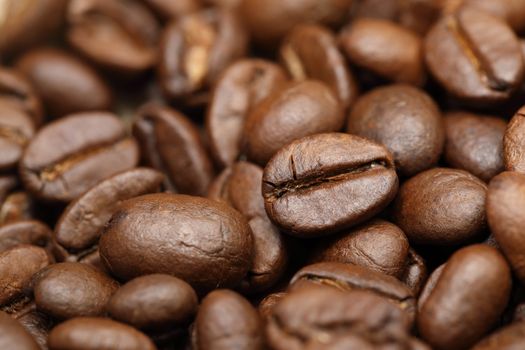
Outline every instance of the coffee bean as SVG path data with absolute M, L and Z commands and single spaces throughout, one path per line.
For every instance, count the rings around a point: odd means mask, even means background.
M 405 233 L 411 242 L 416 244 L 437 245 L 452 245 L 461 244 L 480 236 L 486 228 L 485 202 L 487 187 L 482 181 L 465 171 L 445 168 L 436 168 L 420 173 L 407 181 L 400 188 L 394 207 L 394 221 Z
M 428 276 L 427 267 L 425 261 L 415 250 L 411 248 L 408 255 L 408 260 L 405 269 L 404 274 L 401 279 L 409 288 L 415 296 L 418 296 L 426 281 Z
M 159 34 L 158 25 L 152 13 L 140 1 L 132 0 L 103 1 L 77 0 L 71 0 L 68 7 L 67 18 L 68 25 L 67 38 L 72 46 L 98 65 L 120 75 L 131 76 L 143 72 L 155 64 L 157 57 L 156 46 Z
M 66 319 L 83 316 L 97 316 L 102 315 L 111 296 L 118 289 L 118 283 L 94 268 L 85 264 L 66 262 L 52 265 L 41 271 L 33 277 L 34 293 L 35 303 L 39 309 L 52 316 L 59 319 Z
M 504 120 L 494 117 L 474 114 L 466 112 L 450 112 L 445 115 L 446 137 L 445 153 L 444 154 L 447 162 L 451 167 L 466 170 L 483 180 L 488 181 L 503 170 L 503 138 L 506 128 L 506 124 Z
M 139 197 L 123 202 L 106 227 L 99 244 L 102 260 L 109 270 L 118 277 L 125 280 L 141 275 L 155 273 L 166 273 L 183 279 L 195 288 L 198 293 L 222 286 L 227 287 L 236 286 L 246 275 L 251 265 L 253 252 L 252 233 L 246 220 L 240 213 L 224 204 L 203 198 L 170 194 L 153 194 Z
M 19 306 L 9 307 L 8 303 L 13 304 L 25 300 L 20 300 L 29 295 L 31 291 L 31 279 L 35 273 L 52 263 L 52 259 L 44 249 L 39 247 L 28 245 L 20 245 L 0 253 L 0 285 L 5 287 L 0 289 L 0 306 L 3 311 L 14 312 Z
M 0 226 L 0 252 L 4 252 L 18 245 L 27 244 L 43 247 L 50 250 L 50 246 L 52 237 L 52 232 L 49 227 L 40 221 L 32 220 L 25 220 L 6 224 L 6 225 Z
M 267 339 L 272 349 L 280 350 L 319 349 L 359 349 L 370 350 L 389 346 L 401 349 L 413 349 L 410 345 L 409 326 L 404 313 L 385 299 L 372 293 L 361 291 L 342 292 L 334 289 L 322 288 L 324 289 L 304 289 L 288 294 L 274 307 L 266 328 Z
M 160 46 L 160 55 L 158 67 L 158 80 L 166 96 L 172 99 L 185 99 L 210 87 L 218 78 L 220 73 L 231 63 L 244 55 L 247 49 L 247 37 L 235 12 L 225 9 L 215 9 L 211 8 L 186 16 L 179 21 L 174 21 L 164 29 Z
M 8 102 L 25 113 L 30 116 L 35 126 L 38 127 L 43 123 L 43 108 L 42 103 L 34 88 L 33 88 L 28 80 L 18 72 L 12 69 L 0 67 L 0 105 Z
M 353 103 L 357 96 L 358 92 L 357 84 L 352 74 L 347 67 L 345 60 L 338 48 L 334 34 L 327 29 L 321 26 L 320 25 L 299 25 L 294 28 L 285 39 L 280 49 L 280 59 L 294 80 L 301 81 L 307 79 L 312 79 L 322 81 L 334 91 L 344 107 L 347 108 Z
M 352 0 L 327 0 L 320 2 L 313 0 L 245 0 L 240 3 L 239 10 L 247 28 L 256 44 L 263 47 L 268 48 L 276 47 L 282 38 L 297 25 L 303 23 L 317 23 L 335 27 L 341 25 L 348 16 L 352 4 Z
M 176 1 L 166 0 L 145 0 L 144 2 L 161 18 L 165 20 L 176 19 L 186 16 L 193 12 L 195 12 L 201 8 L 201 0 L 180 0 Z
M 258 313 L 249 302 L 237 293 L 227 290 L 215 290 L 209 294 L 203 299 L 195 321 L 196 340 L 198 349 L 213 349 L 217 350 L 240 349 L 247 349 L 260 350 L 264 348 L 262 325 Z M 229 317 L 224 317 L 226 311 Z
M 198 129 L 185 116 L 170 108 L 154 104 L 148 104 L 140 109 L 133 125 L 133 134 L 138 140 L 141 147 L 141 152 L 147 163 L 153 167 L 166 174 L 165 188 L 184 194 L 205 195 L 213 176 L 213 167 L 200 138 Z
M 493 178 L 489 185 L 486 204 L 489 225 L 494 236 L 501 249 L 509 261 L 516 274 L 521 281 L 525 281 L 525 270 L 522 233 L 525 228 L 525 222 L 522 213 L 525 208 L 525 175 L 517 172 L 504 172 Z
M 484 245 L 473 245 L 456 251 L 447 262 L 434 283 L 428 282 L 419 301 L 418 329 L 423 339 L 436 349 L 459 349 L 468 348 L 481 338 L 494 324 L 505 308 L 509 296 L 511 285 L 511 279 L 510 270 L 503 256 L 495 249 Z
M 352 24 L 343 30 L 339 38 L 342 49 L 352 63 L 390 81 L 418 85 L 423 85 L 425 78 L 425 74 L 422 54 L 423 50 L 421 38 L 409 30 L 389 21 L 368 18 L 355 20 Z
M 444 125 L 438 107 L 429 95 L 422 91 L 407 85 L 391 85 L 377 88 L 359 98 L 349 116 L 347 123 L 347 132 L 368 138 L 384 145 L 393 155 L 396 166 L 402 175 L 411 176 L 431 167 L 437 163 L 443 149 L 445 136 Z
M 135 278 L 122 286 L 110 299 L 107 308 L 109 315 L 116 320 L 132 325 L 138 328 L 158 330 L 184 326 L 196 314 L 198 303 L 197 296 L 192 288 L 184 281 L 172 276 L 160 274 L 153 274 Z
M 0 171 L 9 170 L 16 167 L 26 146 L 35 133 L 34 124 L 29 116 L 14 106 L 8 103 L 0 102 L 0 148 L 2 151 L 0 154 Z
M 258 311 L 260 316 L 264 322 L 268 322 L 269 318 L 273 311 L 273 308 L 289 293 L 283 292 L 279 292 L 275 293 L 269 294 L 258 304 Z
M 112 94 L 110 89 L 98 74 L 93 69 L 77 58 L 64 51 L 51 48 L 42 48 L 30 51 L 19 58 L 16 64 L 16 69 L 22 73 L 31 83 L 41 98 L 47 111 L 51 116 L 56 118 L 77 112 L 100 110 L 108 110 L 112 103 Z
M 483 11 L 473 8 L 467 7 L 442 18 L 435 24 L 426 37 L 425 42 L 425 58 L 430 71 L 435 78 L 450 94 L 464 101 L 480 104 L 487 104 L 506 100 L 523 80 L 524 64 L 519 43 L 511 28 L 505 22 Z
M 247 59 L 238 61 L 230 65 L 216 82 L 207 112 L 205 126 L 210 145 L 211 153 L 216 163 L 223 167 L 231 165 L 239 157 L 243 128 L 249 112 L 260 102 L 273 92 L 283 86 L 287 80 L 285 72 L 277 65 L 269 61 L 258 59 Z
M 37 342 L 41 349 L 47 349 L 47 342 L 48 334 L 51 329 L 53 325 L 53 320 L 47 315 L 41 312 L 36 309 L 36 306 L 33 301 L 32 303 L 25 307 L 20 311 L 10 315 L 11 317 L 18 321 L 33 338 Z
M 35 214 L 34 200 L 28 193 L 24 192 L 15 192 L 8 195 L 0 206 L 0 225 L 10 224 L 14 222 L 33 219 Z
M 0 310 L 0 344 L 1 348 L 5 349 L 18 350 L 39 350 L 41 349 L 31 335 L 24 328 L 21 324 L 6 313 Z
M 144 334 L 129 326 L 109 319 L 90 317 L 79 317 L 64 322 L 55 327 L 49 334 L 48 343 L 50 350 L 59 350 L 63 349 L 76 350 L 120 349 L 135 350 L 155 350 L 156 348 L 152 341 Z
M 288 255 L 283 238 L 278 230 L 270 221 L 265 211 L 263 198 L 261 194 L 261 186 L 263 171 L 259 166 L 246 162 L 237 162 L 231 167 L 224 170 L 210 187 L 208 198 L 225 202 L 243 214 L 247 219 L 253 234 L 254 253 L 252 265 L 246 277 L 240 285 L 240 290 L 244 293 L 261 292 L 273 286 L 283 274 L 287 265 Z
M 474 346 L 471 350 L 507 350 L 518 349 L 523 343 L 523 335 L 525 332 L 525 323 L 519 322 L 507 326 L 487 337 Z
M 397 307 L 407 313 L 408 321 L 413 322 L 415 318 L 416 308 L 416 300 L 407 286 L 395 278 L 373 270 L 356 265 L 334 262 L 322 262 L 304 267 L 295 274 L 291 281 L 288 290 L 293 291 L 318 285 L 333 288 L 344 291 L 363 290 L 376 294 L 388 300 Z
M 395 195 L 398 187 L 398 181 L 391 155 L 384 147 L 357 136 L 338 133 L 324 133 L 305 137 L 289 144 L 278 151 L 264 169 L 262 189 L 267 213 L 271 220 L 279 227 L 293 235 L 304 237 L 318 236 L 345 229 L 369 219 L 385 208 Z
M 503 143 L 503 149 L 504 161 L 506 170 L 516 171 L 525 173 L 525 119 L 525 108 L 520 108 L 510 121 L 505 132 Z
M 49 124 L 38 132 L 28 145 L 20 163 L 20 175 L 27 189 L 40 198 L 46 200 L 67 202 L 74 199 L 101 180 L 122 171 L 133 168 L 138 163 L 138 149 L 134 140 L 127 137 L 122 122 L 110 113 L 98 112 L 87 112 L 72 115 Z M 99 127 L 104 124 L 104 128 Z

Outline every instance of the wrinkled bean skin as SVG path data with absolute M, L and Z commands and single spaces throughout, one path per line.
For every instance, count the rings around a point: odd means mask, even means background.
M 447 163 L 452 167 L 465 170 L 485 181 L 490 181 L 491 178 L 500 173 L 504 169 L 503 158 L 503 138 L 506 127 L 505 121 L 495 117 L 478 115 L 464 112 L 454 112 L 446 114 L 444 118 L 446 129 L 446 142 L 444 154 Z
M 133 168 L 138 162 L 139 155 L 136 143 L 133 139 L 127 137 L 124 126 L 120 120 L 110 113 L 98 112 L 85 112 L 71 115 L 51 123 L 39 131 L 28 145 L 20 162 L 20 175 L 27 189 L 42 200 L 68 202 L 74 199 L 101 180 L 122 171 Z M 98 126 L 104 124 L 104 129 Z
M 503 143 L 503 149 L 505 169 L 511 171 L 516 171 L 525 173 L 525 119 L 525 108 L 520 108 L 510 121 L 505 132 Z
M 51 48 L 43 48 L 30 51 L 17 60 L 16 67 L 31 83 L 41 98 L 48 113 L 55 118 L 61 117 L 72 113 L 99 110 L 108 110 L 112 103 L 112 94 L 109 88 L 99 75 L 89 66 L 77 58 L 64 51 Z
M 238 284 L 246 275 L 253 259 L 253 248 L 252 233 L 246 219 L 237 211 L 222 203 L 203 198 L 163 193 L 146 195 L 123 202 L 106 227 L 100 239 L 99 246 L 102 261 L 107 268 L 120 279 L 127 280 L 141 275 L 155 273 L 166 273 L 185 280 L 199 293 L 222 286 L 232 287 Z M 149 238 L 146 242 L 143 238 L 146 231 Z
M 405 233 L 411 242 L 418 244 L 431 245 L 453 245 L 460 244 L 479 236 L 485 231 L 486 225 L 485 201 L 487 188 L 486 184 L 469 173 L 461 170 L 442 168 L 435 168 L 420 173 L 407 181 L 402 185 L 394 204 L 394 221 Z
M 237 293 L 227 290 L 215 290 L 209 294 L 203 299 L 195 321 L 195 326 L 197 349 L 201 350 L 210 349 L 218 350 L 239 349 L 244 349 L 263 350 L 264 346 L 262 326 L 258 313 L 249 302 Z M 228 317 L 223 316 L 228 313 Z
M 161 274 L 153 274 L 138 277 L 128 282 L 119 288 L 109 301 L 107 307 L 108 312 L 111 317 L 121 322 L 127 323 L 137 328 L 158 330 L 176 326 L 184 326 L 194 316 L 197 310 L 198 303 L 197 296 L 194 290 L 184 281 L 172 276 Z
M 357 136 L 338 133 L 325 133 L 302 138 L 289 144 L 278 151 L 264 169 L 262 190 L 265 201 L 265 207 L 269 217 L 278 227 L 291 234 L 302 237 L 311 237 L 329 234 L 360 223 L 372 217 L 383 209 L 394 197 L 398 187 L 398 181 L 391 154 L 382 146 Z
M 403 176 L 412 176 L 435 165 L 438 161 L 443 149 L 445 138 L 444 124 L 439 110 L 436 104 L 429 95 L 418 89 L 407 85 L 396 84 L 377 88 L 362 96 L 358 99 L 347 120 L 347 132 L 367 138 L 384 145 L 393 154 L 397 169 Z
M 505 308 L 510 294 L 511 282 L 510 270 L 503 256 L 496 249 L 483 245 L 472 245 L 455 252 L 443 268 L 434 282 L 429 281 L 419 301 L 419 310 L 417 323 L 419 332 L 424 340 L 437 349 L 460 349 L 467 348 L 480 339 L 494 324 Z
M 21 324 L 6 313 L 0 310 L 0 348 L 4 349 L 17 350 L 40 350 L 40 347 L 32 337 L 24 328 Z
M 55 327 L 50 333 L 48 340 L 49 350 L 109 350 L 118 349 L 141 350 L 155 350 L 156 348 L 152 341 L 144 334 L 129 326 L 109 319 L 89 317 L 79 317 L 64 322 Z
M 231 64 L 224 72 L 218 80 L 213 90 L 211 99 L 206 116 L 205 127 L 207 136 L 209 140 L 211 153 L 216 163 L 222 167 L 229 166 L 239 158 L 241 151 L 241 142 L 244 125 L 250 111 L 270 94 L 285 85 L 288 79 L 283 69 L 276 64 L 269 61 L 258 59 L 244 59 Z
M 213 176 L 213 166 L 199 135 L 199 130 L 182 114 L 169 108 L 156 105 L 148 105 L 141 108 L 133 125 L 133 133 L 140 143 L 142 155 L 147 164 L 166 174 L 165 187 L 174 192 L 201 196 L 205 194 Z
M 514 172 L 503 172 L 492 179 L 489 186 L 486 205 L 488 222 L 495 239 L 508 260 L 520 281 L 525 281 L 525 255 L 522 248 L 523 242 L 523 231 L 525 228 L 525 222 L 522 213 L 525 208 L 525 174 Z
M 48 314 L 59 319 L 66 319 L 83 316 L 101 316 L 105 311 L 106 305 L 112 294 L 118 289 L 118 283 L 107 276 L 98 270 L 88 265 L 74 262 L 68 262 L 55 264 L 39 272 L 33 279 L 33 283 L 35 302 L 38 308 Z

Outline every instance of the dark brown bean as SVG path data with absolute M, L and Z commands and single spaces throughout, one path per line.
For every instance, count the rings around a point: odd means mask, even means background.
M 52 327 L 54 323 L 50 316 L 38 311 L 34 302 L 32 302 L 21 310 L 10 316 L 15 319 L 20 323 L 39 345 L 41 350 L 44 349 L 44 350 L 48 349 L 47 342 L 48 334 Z
M 504 327 L 488 336 L 473 347 L 472 350 L 517 350 L 523 346 L 523 339 L 525 332 L 525 322 L 518 322 Z
M 118 283 L 100 271 L 88 265 L 79 263 L 69 262 L 52 265 L 37 273 L 33 278 L 34 293 L 35 303 L 39 309 L 52 316 L 59 319 L 66 319 L 83 316 L 97 316 L 101 315 L 105 312 L 107 304 L 111 296 L 118 289 Z
M 139 328 L 157 331 L 164 329 L 185 326 L 196 313 L 198 304 L 197 296 L 191 286 L 182 280 L 169 275 L 153 274 L 135 278 L 122 286 L 111 298 L 107 306 L 108 313 L 112 318 Z
M 112 103 L 112 94 L 109 88 L 99 75 L 90 67 L 80 60 L 65 51 L 51 48 L 40 48 L 28 52 L 18 59 L 16 67 L 31 83 L 41 98 L 48 113 L 54 118 L 77 112 L 100 110 L 108 110 Z
M 523 215 L 523 210 L 525 210 L 525 174 L 514 172 L 504 172 L 493 178 L 489 185 L 486 204 L 488 222 L 492 232 L 498 244 L 510 263 L 514 271 L 520 280 L 525 282 L 525 253 L 522 248 L 525 243 L 523 233 L 525 229 L 525 221 Z
M 253 109 L 249 114 L 244 127 L 242 143 L 242 149 L 249 159 L 260 165 L 264 166 L 277 151 L 287 144 L 302 137 L 318 133 L 339 131 L 344 123 L 344 116 L 342 107 L 338 99 L 329 87 L 319 82 L 311 80 L 306 80 L 299 82 L 291 83 L 271 94 Z
M 264 322 L 267 322 L 273 311 L 273 308 L 289 293 L 283 292 L 273 293 L 269 294 L 259 303 L 258 307 L 258 311 L 260 316 Z
M 179 21 L 174 21 L 164 29 L 160 46 L 160 55 L 158 69 L 159 82 L 166 96 L 172 99 L 183 99 L 193 94 L 200 93 L 210 87 L 218 78 L 220 73 L 231 63 L 244 55 L 247 49 L 247 37 L 236 14 L 232 11 L 227 9 L 215 9 L 211 8 L 186 16 Z
M 444 156 L 448 164 L 452 167 L 465 170 L 485 181 L 488 181 L 504 169 L 503 158 L 503 138 L 506 127 L 505 121 L 499 118 L 465 112 L 451 112 L 445 114 L 446 140 Z
M 122 171 L 133 168 L 138 162 L 138 149 L 134 140 L 126 136 L 124 126 L 120 120 L 110 113 L 98 112 L 88 112 L 72 115 L 49 124 L 38 132 L 27 147 L 20 164 L 20 175 L 27 189 L 38 197 L 46 200 L 67 202 L 74 199 L 101 180 Z
M 6 313 L 0 310 L 0 348 L 12 350 L 42 350 L 33 338 L 24 328 L 21 324 Z
M 222 167 L 228 166 L 238 159 L 240 152 L 242 133 L 248 114 L 253 108 L 270 94 L 284 85 L 287 80 L 284 70 L 272 62 L 259 59 L 244 59 L 231 64 L 224 72 L 215 85 L 206 116 L 206 131 L 210 144 L 211 153 L 216 163 Z
M 418 296 L 426 281 L 428 276 L 427 267 L 425 261 L 412 247 L 409 251 L 407 265 L 404 274 L 400 279 L 408 286 L 415 296 Z
M 340 36 L 340 44 L 343 51 L 352 63 L 392 82 L 405 83 L 420 86 L 425 82 L 425 74 L 423 62 L 423 44 L 421 38 L 409 30 L 389 21 L 377 19 L 363 18 L 354 21 L 346 28 L 342 32 Z
M 140 1 L 132 0 L 117 0 L 113 1 L 95 0 L 71 0 L 68 7 L 67 20 L 68 24 L 67 39 L 71 45 L 98 65 L 121 75 L 128 76 L 143 72 L 154 65 L 157 59 L 157 53 L 156 46 L 159 34 L 158 25 L 152 13 Z
M 437 163 L 442 152 L 445 138 L 444 124 L 437 106 L 430 96 L 421 90 L 405 85 L 392 85 L 377 88 L 359 98 L 349 116 L 347 123 L 347 132 L 368 138 L 385 146 L 393 155 L 396 166 L 402 175 L 411 176 L 431 167 Z
M 216 290 L 207 295 L 203 300 L 196 318 L 195 325 L 197 348 L 202 349 L 226 350 L 233 349 L 260 350 L 264 349 L 263 333 L 261 321 L 257 312 L 249 302 L 237 293 L 227 290 Z M 229 317 L 224 317 L 226 312 Z
M 15 192 L 8 195 L 0 206 L 0 225 L 10 224 L 14 222 L 33 219 L 35 215 L 34 200 L 27 192 Z
M 145 3 L 160 17 L 165 20 L 176 19 L 180 18 L 198 10 L 201 8 L 201 0 L 179 0 L 175 1 L 169 0 L 144 0 Z
M 48 340 L 49 350 L 96 350 L 109 349 L 144 350 L 155 350 L 156 348 L 152 341 L 144 334 L 134 328 L 118 322 L 109 319 L 89 317 L 79 317 L 61 323 L 50 332 Z
M 34 245 L 50 249 L 50 245 L 52 237 L 52 232 L 50 228 L 42 222 L 34 220 L 25 220 L 6 224 L 0 227 L 0 252 L 6 251 L 9 249 L 22 244 L 27 244 Z
M 344 108 L 348 108 L 354 101 L 358 94 L 358 90 L 357 83 L 348 68 L 344 58 L 338 48 L 335 36 L 327 29 L 318 25 L 307 25 L 306 24 L 296 26 L 285 39 L 279 51 L 281 61 L 288 71 L 294 80 L 301 81 L 307 79 L 312 79 L 322 81 L 334 91 L 341 102 Z
M 199 131 L 188 118 L 173 109 L 155 104 L 149 104 L 144 106 L 138 111 L 138 115 L 133 125 L 133 134 L 138 140 L 141 147 L 141 153 L 147 164 L 163 172 L 166 176 L 165 187 L 171 191 L 185 194 L 200 195 L 205 195 L 213 176 L 213 167 L 205 148 L 200 138 Z
M 122 279 L 127 280 L 140 275 L 155 273 L 166 273 L 183 279 L 195 288 L 198 293 L 223 286 L 234 287 L 245 277 L 252 262 L 253 251 L 252 234 L 246 219 L 237 211 L 222 203 L 203 198 L 170 194 L 152 194 L 139 197 L 123 202 L 106 227 L 99 244 L 102 261 L 111 272 Z
M 458 251 L 449 259 L 437 278 L 433 283 L 429 280 L 422 295 L 427 294 L 420 298 L 418 320 L 418 329 L 423 339 L 436 349 L 464 349 L 472 345 L 482 337 L 494 324 L 503 311 L 507 303 L 511 286 L 511 279 L 510 270 L 503 256 L 493 248 L 481 244 L 469 246 Z
M 25 113 L 11 104 L 0 101 L 0 171 L 10 170 L 11 169 L 16 168 L 26 146 L 35 133 L 34 125 L 29 115 Z
M 449 93 L 462 100 L 473 103 L 486 104 L 507 100 L 523 79 L 524 63 L 519 42 L 512 30 L 505 22 L 483 11 L 471 7 L 467 7 L 461 10 L 445 16 L 440 19 L 429 32 L 425 40 L 425 58 L 430 71 L 435 78 Z
M 394 215 L 394 221 L 405 233 L 411 242 L 416 244 L 445 245 L 452 245 L 464 243 L 484 233 L 486 226 L 485 201 L 487 188 L 486 184 L 469 173 L 461 170 L 442 168 L 434 168 L 418 174 L 404 183 L 401 187 L 395 202 Z
M 398 187 L 398 181 L 391 155 L 384 147 L 357 136 L 338 133 L 327 133 L 305 137 L 291 143 L 279 150 L 264 169 L 262 190 L 268 215 L 277 226 L 294 235 L 305 237 L 317 236 L 348 228 L 369 219 L 385 208 L 395 195 Z
M 0 67 L 0 105 L 7 102 L 14 105 L 14 106 L 30 116 L 35 126 L 37 127 L 41 125 L 43 121 L 43 107 L 40 99 L 28 80 L 18 72 L 12 69 L 4 68 Z
M 506 170 L 515 171 L 525 173 L 525 107 L 523 107 L 518 110 L 510 121 L 505 132 L 503 143 L 503 149 L 504 161 Z

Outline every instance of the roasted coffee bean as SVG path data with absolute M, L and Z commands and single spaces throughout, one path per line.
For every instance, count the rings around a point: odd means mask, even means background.
M 222 203 L 207 199 L 183 195 L 165 194 L 152 194 L 139 197 L 123 202 L 107 225 L 99 243 L 101 258 L 108 269 L 119 278 L 127 280 L 137 276 L 154 273 L 166 273 L 183 279 L 195 288 L 198 293 L 220 287 L 232 287 L 237 285 L 246 275 L 251 265 L 253 253 L 252 233 L 246 219 L 237 211 Z
M 133 325 L 138 328 L 157 330 L 183 326 L 188 323 L 196 313 L 198 304 L 197 296 L 192 288 L 184 281 L 169 275 L 153 274 L 135 278 L 122 286 L 110 299 L 107 308 L 109 315 L 116 320 Z
M 321 26 L 312 24 L 313 25 L 298 25 L 291 31 L 284 41 L 280 49 L 280 59 L 294 80 L 301 81 L 307 79 L 312 79 L 322 81 L 334 91 L 344 107 L 347 108 L 354 102 L 358 94 L 358 89 L 357 84 L 352 74 L 347 67 L 345 60 L 338 48 L 335 36 L 327 29 Z
M 443 17 L 435 24 L 426 37 L 425 42 L 425 58 L 430 71 L 439 83 L 452 95 L 467 102 L 482 104 L 487 104 L 506 100 L 523 80 L 524 63 L 519 42 L 512 30 L 507 24 L 500 19 L 478 9 L 467 7 L 458 11 Z
M 521 281 L 525 281 L 525 253 L 523 249 L 524 240 L 523 235 L 525 228 L 525 221 L 522 214 L 525 209 L 525 174 L 514 172 L 505 172 L 493 178 L 489 185 L 486 204 L 487 208 L 487 216 L 490 228 L 495 238 L 501 249 L 509 261 L 514 271 Z
M 342 24 L 348 16 L 352 4 L 352 0 L 325 0 L 321 2 L 314 0 L 245 0 L 240 3 L 239 10 L 247 28 L 256 44 L 263 47 L 269 48 L 277 46 L 282 38 L 297 25 L 303 23 L 317 23 L 327 25 L 331 27 L 336 27 Z
M 418 85 L 423 85 L 425 78 L 422 49 L 423 44 L 420 37 L 409 30 L 389 21 L 369 18 L 362 18 L 354 21 L 346 28 L 342 32 L 339 39 L 343 51 L 354 65 L 365 69 L 380 77 L 394 82 Z
M 114 1 L 94 0 L 71 0 L 68 7 L 67 20 L 68 24 L 67 39 L 72 46 L 98 65 L 115 73 L 126 76 L 134 75 L 150 68 L 156 63 L 157 57 L 156 46 L 159 34 L 158 25 L 152 13 L 140 1 L 132 0 L 118 0 Z
M 0 226 L 2 225 L 9 224 L 14 222 L 26 220 L 30 220 L 34 218 L 34 200 L 28 193 L 24 192 L 15 192 L 8 195 L 5 199 L 0 205 Z
M 0 202 L 4 202 L 9 193 L 14 189 L 15 189 L 18 184 L 18 180 L 16 176 L 6 175 L 0 175 Z
M 142 154 L 148 164 L 166 174 L 165 187 L 172 191 L 185 194 L 198 195 L 204 196 L 213 177 L 213 166 L 199 135 L 199 130 L 183 115 L 173 109 L 155 104 L 148 104 L 140 109 L 133 125 L 133 133 L 140 143 Z
M 359 98 L 349 116 L 347 123 L 347 132 L 368 138 L 384 145 L 393 155 L 396 166 L 402 175 L 411 176 L 431 167 L 437 163 L 442 152 L 445 138 L 444 124 L 437 106 L 430 96 L 422 91 L 407 85 L 392 85 L 377 88 Z
M 11 104 L 0 101 L 0 171 L 10 170 L 16 167 L 26 146 L 35 133 L 34 125 L 29 115 L 25 113 Z
M 523 346 L 523 339 L 525 332 L 525 322 L 519 322 L 514 324 L 509 325 L 496 332 L 495 332 L 488 336 L 473 347 L 472 350 L 516 350 Z
M 5 0 L 0 5 L 0 11 L 1 15 L 0 26 L 0 57 L 7 56 L 11 56 L 19 52 L 43 41 L 53 35 L 59 28 L 64 19 L 64 14 L 68 1 L 66 0 L 42 0 L 38 1 L 28 0 Z
M 161 18 L 165 20 L 176 19 L 186 16 L 193 12 L 195 12 L 201 8 L 201 0 L 179 0 L 175 1 L 167 0 L 144 0 L 145 3 Z
M 423 339 L 436 349 L 462 349 L 467 348 L 479 340 L 495 323 L 507 304 L 511 287 L 511 279 L 510 270 L 503 256 L 496 249 L 483 245 L 473 245 L 456 251 L 439 272 L 439 276 L 433 283 L 429 280 L 419 300 L 418 329 Z
M 515 171 L 525 173 L 525 108 L 520 108 L 510 121 L 505 132 L 503 143 L 503 149 L 504 161 L 506 170 Z
M 407 264 L 403 275 L 401 279 L 409 288 L 415 296 L 418 296 L 426 281 L 428 276 L 427 267 L 425 261 L 412 247 L 409 251 Z
M 260 292 L 274 285 L 284 272 L 287 265 L 288 255 L 283 238 L 278 230 L 270 221 L 265 211 L 263 198 L 261 192 L 261 186 L 263 171 L 259 166 L 246 162 L 237 162 L 231 167 L 224 170 L 211 185 L 208 194 L 208 198 L 225 202 L 243 214 L 247 219 L 253 234 L 254 251 L 253 262 L 247 276 L 240 285 L 240 289 L 244 293 Z
M 42 222 L 34 220 L 25 220 L 6 224 L 0 227 L 0 253 L 19 245 L 26 244 L 34 245 L 50 249 L 50 246 L 52 238 L 52 232 L 50 228 Z
M 35 126 L 37 127 L 41 125 L 43 121 L 43 107 L 40 99 L 27 79 L 18 72 L 14 70 L 0 67 L 0 105 L 7 103 L 11 104 L 25 113 L 30 116 Z
M 101 315 L 105 312 L 106 306 L 111 296 L 118 289 L 118 283 L 98 270 L 88 265 L 79 263 L 69 262 L 52 265 L 38 272 L 33 278 L 33 283 L 35 303 L 40 310 L 58 319 L 66 319 L 83 316 L 97 316 Z
M 303 289 L 289 294 L 282 299 L 273 309 L 266 327 L 267 340 L 272 349 L 281 350 L 320 349 L 360 349 L 367 350 L 384 348 L 407 349 L 417 349 L 411 345 L 412 340 L 409 334 L 409 324 L 404 313 L 385 299 L 372 293 L 361 291 L 342 292 L 334 289 L 324 288 L 322 289 Z
M 164 30 L 160 46 L 160 54 L 158 68 L 158 80 L 166 96 L 172 99 L 185 99 L 210 87 L 218 78 L 220 73 L 232 62 L 245 55 L 247 48 L 247 38 L 239 19 L 233 11 L 226 9 L 217 9 L 210 8 L 184 17 L 178 21 L 173 21 Z
M 52 48 L 40 48 L 28 52 L 18 59 L 16 67 L 31 83 L 41 98 L 48 113 L 54 118 L 77 112 L 100 110 L 108 110 L 112 103 L 112 92 L 96 71 L 77 58 L 64 51 Z
M 51 317 L 37 310 L 33 301 L 25 307 L 11 316 L 18 321 L 33 338 L 37 342 L 41 349 L 47 349 L 47 342 L 48 334 L 52 327 L 54 323 Z
M 328 86 L 319 82 L 311 80 L 291 83 L 280 90 L 275 91 L 253 109 L 249 114 L 244 127 L 242 143 L 242 149 L 249 159 L 264 166 L 277 151 L 287 144 L 302 137 L 319 133 L 340 131 L 344 123 L 344 116 L 342 107 L 338 99 Z
M 6 313 L 0 310 L 0 348 L 14 350 L 39 350 L 41 349 L 30 333 L 27 332 L 21 324 Z
M 262 350 L 264 347 L 262 323 L 257 312 L 249 302 L 237 293 L 227 290 L 217 290 L 210 293 L 203 299 L 196 318 L 195 326 L 197 349 L 212 349 L 216 350 L 245 349 Z M 227 313 L 228 317 L 223 316 Z
M 76 198 L 101 180 L 122 171 L 133 168 L 137 163 L 139 158 L 137 145 L 133 139 L 127 137 L 123 123 L 110 113 L 100 112 L 86 112 L 72 115 L 49 124 L 38 132 L 28 145 L 20 163 L 20 175 L 27 189 L 40 198 L 46 200 L 67 202 Z
M 446 139 L 444 156 L 448 164 L 452 167 L 465 170 L 485 181 L 490 181 L 491 178 L 503 171 L 504 167 L 503 160 L 503 137 L 505 133 L 506 125 L 505 121 L 499 118 L 465 112 L 450 112 L 445 115 Z
M 395 195 L 398 188 L 398 181 L 391 154 L 382 146 L 357 136 L 339 133 L 326 133 L 305 137 L 293 142 L 279 150 L 264 169 L 262 190 L 268 215 L 276 225 L 293 235 L 304 237 L 318 236 L 345 229 L 371 218 L 385 208 Z
M 90 317 L 79 317 L 64 322 L 55 327 L 49 334 L 48 343 L 50 350 L 94 350 L 109 349 L 144 350 L 153 350 L 157 349 L 151 340 L 144 334 L 132 327 L 109 319 Z
M 246 59 L 235 62 L 226 69 L 215 85 L 208 109 L 205 126 L 210 145 L 210 149 L 216 163 L 222 167 L 229 166 L 239 158 L 243 128 L 249 112 L 259 103 L 269 95 L 284 85 L 287 80 L 284 70 L 272 62 L 259 59 Z
M 9 313 L 13 312 L 23 305 L 14 305 L 18 303 L 24 304 L 31 291 L 31 282 L 33 275 L 43 268 L 51 264 L 53 260 L 44 249 L 39 247 L 28 245 L 20 245 L 0 253 L 0 287 L 0 309 Z
M 333 262 L 322 262 L 304 267 L 296 273 L 290 282 L 289 291 L 293 292 L 300 289 L 316 286 L 324 286 L 344 291 L 363 290 L 376 294 L 388 300 L 406 313 L 410 322 L 413 323 L 416 315 L 416 300 L 409 288 L 395 278 L 373 270 L 356 265 Z
M 275 293 L 269 294 L 258 304 L 258 311 L 260 316 L 264 322 L 268 322 L 269 318 L 273 311 L 273 308 L 289 293 L 283 292 L 279 292 Z
M 420 173 L 407 181 L 400 188 L 394 207 L 394 222 L 405 232 L 411 243 L 429 245 L 452 245 L 461 244 L 479 236 L 485 232 L 486 226 L 485 201 L 487 189 L 486 184 L 466 171 L 446 168 L 435 168 Z

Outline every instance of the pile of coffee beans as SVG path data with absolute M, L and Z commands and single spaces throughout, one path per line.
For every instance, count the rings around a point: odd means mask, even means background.
M 0 0 L 0 350 L 525 350 L 525 0 Z

